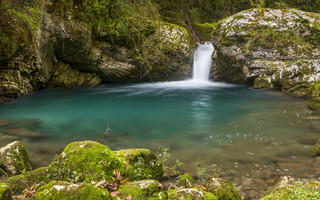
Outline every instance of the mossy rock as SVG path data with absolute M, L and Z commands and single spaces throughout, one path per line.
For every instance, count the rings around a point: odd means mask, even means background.
M 314 149 L 313 152 L 313 157 L 315 157 L 320 156 L 320 140 L 318 140 L 317 144 L 316 144 Z
M 194 181 L 192 177 L 188 174 L 183 174 L 180 178 L 178 182 L 178 186 L 186 188 L 192 188 L 194 185 Z
M 64 180 L 76 182 L 86 181 L 87 182 L 99 182 L 103 178 L 109 181 L 113 180 L 115 170 L 122 169 L 124 166 L 114 152 L 111 151 L 108 147 L 101 144 L 97 142 L 91 141 L 85 141 L 81 142 L 76 142 L 69 144 L 59 156 L 57 156 L 49 166 L 48 171 L 49 178 L 52 180 Z
M 151 179 L 161 180 L 163 176 L 163 168 L 162 163 L 152 151 L 147 149 L 128 149 L 124 150 L 116 151 L 114 153 L 121 159 L 121 163 L 124 164 L 125 167 L 119 169 L 122 175 L 130 180 L 134 180 Z
M 34 198 L 32 199 L 39 200 L 86 200 L 90 199 L 99 200 L 110 200 L 111 198 L 109 192 L 105 189 L 94 187 L 93 185 L 84 183 L 75 184 L 73 183 L 58 181 L 52 181 L 49 183 L 39 188 L 35 194 Z
M 11 188 L 13 194 L 21 194 L 26 188 L 30 187 L 35 184 L 44 184 L 49 182 L 47 175 L 47 167 L 43 167 L 35 170 L 30 171 L 19 175 L 14 176 L 9 178 L 5 181 L 7 185 Z
M 218 198 L 212 193 L 206 191 L 202 189 L 196 188 L 187 188 L 185 189 L 177 189 L 169 190 L 167 191 L 168 195 L 168 200 L 174 200 L 178 199 L 185 200 L 218 200 Z
M 0 200 L 11 200 L 12 198 L 11 191 L 9 187 L 5 184 L 0 181 Z
M 309 91 L 307 95 L 307 105 L 311 108 L 315 110 L 320 110 L 320 82 L 318 82 L 316 83 L 311 86 Z
M 157 195 L 159 200 L 161 197 L 162 196 L 166 196 L 165 193 L 160 193 L 159 195 L 159 186 L 161 186 L 159 182 L 155 180 L 141 180 L 143 181 L 130 182 L 124 185 L 121 185 L 118 190 L 120 193 L 120 199 L 126 199 L 126 197 L 131 196 L 132 199 L 157 199 Z M 160 198 L 159 196 L 160 194 Z
M 230 182 L 220 178 L 211 178 L 206 182 L 206 186 L 209 190 L 211 192 L 220 200 L 241 200 L 241 196 L 240 195 L 237 191 L 234 185 L 233 186 Z
M 294 178 L 295 177 L 286 176 L 282 176 L 274 182 L 272 186 L 268 188 L 268 189 L 265 196 L 260 199 L 263 200 L 284 199 L 296 199 L 303 200 L 316 199 L 320 199 L 320 182 Z
M 266 88 L 270 88 L 272 87 L 271 78 L 272 77 L 259 77 L 255 79 L 253 85 L 254 88 L 259 89 Z
M 26 150 L 22 143 L 18 141 L 15 141 L 5 146 L 0 149 L 0 176 L 11 176 L 23 173 L 31 170 L 31 164 Z

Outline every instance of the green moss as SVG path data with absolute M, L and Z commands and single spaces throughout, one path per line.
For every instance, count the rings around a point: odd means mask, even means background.
M 271 78 L 272 77 L 259 77 L 255 79 L 253 85 L 253 87 L 257 89 L 266 88 L 270 88 L 272 87 Z
M 11 192 L 10 188 L 5 184 L 0 181 L 0 200 L 10 200 L 12 199 Z
M 178 182 L 178 185 L 185 188 L 192 188 L 194 185 L 194 181 L 192 177 L 188 174 L 185 174 L 181 176 Z
M 320 156 L 320 139 L 315 146 L 314 150 L 313 151 L 313 155 L 312 153 L 313 157 Z
M 314 83 L 310 88 L 308 93 L 307 94 L 307 105 L 311 108 L 316 110 L 320 110 L 320 82 L 316 82 L 318 83 Z
M 168 200 L 174 200 L 178 199 L 191 200 L 195 199 L 200 200 L 217 200 L 218 198 L 213 194 L 204 190 L 197 188 L 189 188 L 187 189 L 181 189 L 175 190 L 175 189 L 167 191 L 168 195 Z
M 128 149 L 124 150 L 116 151 L 114 153 L 116 154 L 121 161 L 123 167 L 118 169 L 119 170 L 123 176 L 128 178 L 130 180 L 154 179 L 158 180 L 162 179 L 163 175 L 163 171 L 162 164 L 161 162 L 153 152 L 147 149 Z
M 45 183 L 49 182 L 47 178 L 47 167 L 41 167 L 43 168 L 38 168 L 38 169 L 27 172 L 26 173 L 11 177 L 5 181 L 7 185 L 11 188 L 13 194 L 21 194 L 23 191 L 25 189 L 32 186 L 32 185 L 40 183 Z
M 64 180 L 77 182 L 84 181 L 90 182 L 94 181 L 97 182 L 104 178 L 111 181 L 114 176 L 114 170 L 123 168 L 120 161 L 115 154 L 107 147 L 99 143 L 91 141 L 84 141 L 82 142 L 76 142 L 69 144 L 59 156 L 55 158 L 49 166 L 48 171 L 48 178 L 52 180 Z
M 203 42 L 204 41 L 210 41 L 212 37 L 213 33 L 214 28 L 215 30 L 216 24 L 217 23 L 205 23 L 203 24 L 195 24 L 195 26 L 194 27 L 197 32 L 197 34 Z
M 1 152 L 0 162 L 0 166 L 4 168 L 2 169 L 10 176 L 15 175 L 26 172 L 31 170 L 31 164 L 26 150 L 22 143 L 18 141 L 16 141 L 9 144 L 5 147 L 3 147 L 3 152 Z
M 39 188 L 35 194 L 34 199 L 37 200 L 85 200 L 89 199 L 96 200 L 107 200 L 111 199 L 111 197 L 108 191 L 104 189 L 95 187 L 89 184 L 74 184 L 66 182 L 57 181 L 53 181 Z
M 211 192 L 220 200 L 241 200 L 241 196 L 240 195 L 237 191 L 234 185 L 233 185 L 228 181 L 218 178 L 212 178 L 207 181 L 206 186 L 209 190 Z
M 289 188 L 287 187 L 279 191 L 274 192 L 260 199 L 261 200 L 265 200 L 284 199 L 294 199 L 305 200 L 320 199 L 320 191 L 317 189 L 299 185 L 301 186 L 295 186 L 291 188 Z
M 121 191 L 120 197 L 121 199 L 125 199 L 125 197 L 131 196 L 132 199 L 150 199 L 150 197 L 156 198 L 156 196 L 158 193 L 159 186 L 159 182 L 155 180 L 141 180 L 143 181 L 131 182 L 130 182 L 124 185 L 121 185 L 118 190 L 120 193 Z

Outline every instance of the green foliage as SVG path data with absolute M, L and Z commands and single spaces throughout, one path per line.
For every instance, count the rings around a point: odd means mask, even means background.
M 279 191 L 274 192 L 260 199 L 263 200 L 267 200 L 282 199 L 293 200 L 297 199 L 302 200 L 316 200 L 320 199 L 320 191 L 317 189 L 310 187 L 303 186 L 299 185 L 300 186 L 295 186 L 291 188 L 289 187 L 287 187 Z
M 181 164 L 179 160 L 177 158 L 175 161 L 172 166 L 169 163 L 169 159 L 171 156 L 170 152 L 169 154 L 170 148 L 168 147 L 160 147 L 158 150 L 157 155 L 158 157 L 162 162 L 163 167 L 165 176 L 170 177 L 170 176 L 174 176 L 179 174 L 178 168 L 180 165 Z

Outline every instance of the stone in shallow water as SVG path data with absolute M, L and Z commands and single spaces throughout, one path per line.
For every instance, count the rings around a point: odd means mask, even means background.
M 7 120 L 0 119 L 0 127 L 7 126 L 9 125 L 9 121 Z
M 20 137 L 27 138 L 37 139 L 45 137 L 43 136 L 44 135 L 38 132 L 34 131 L 33 131 L 26 129 L 8 129 L 3 131 L 3 133 L 6 135 L 16 136 Z

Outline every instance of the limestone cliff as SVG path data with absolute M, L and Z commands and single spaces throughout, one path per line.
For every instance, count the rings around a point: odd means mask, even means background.
M 96 86 L 102 82 L 106 83 L 113 82 L 117 83 L 147 81 L 169 80 L 191 74 L 191 40 L 185 28 L 162 21 L 154 4 L 149 0 L 145 0 L 137 2 L 125 1 L 86 1 L 60 0 L 56 1 L 46 0 L 33 0 L 22 2 L 14 0 L 5 0 L 1 2 L 0 31 L 0 96 L 15 97 L 26 94 L 38 89 L 49 87 L 71 87 Z
M 279 87 L 283 90 L 299 97 L 313 96 L 308 94 L 312 91 L 313 85 L 320 81 L 320 14 L 304 12 L 296 9 L 252 9 L 237 14 L 213 24 L 208 24 L 205 26 L 211 28 L 214 42 L 218 49 L 216 69 L 219 79 L 229 82 L 252 84 L 256 88 L 272 88 Z M 309 104 L 310 107 L 314 108 L 316 107 Z

